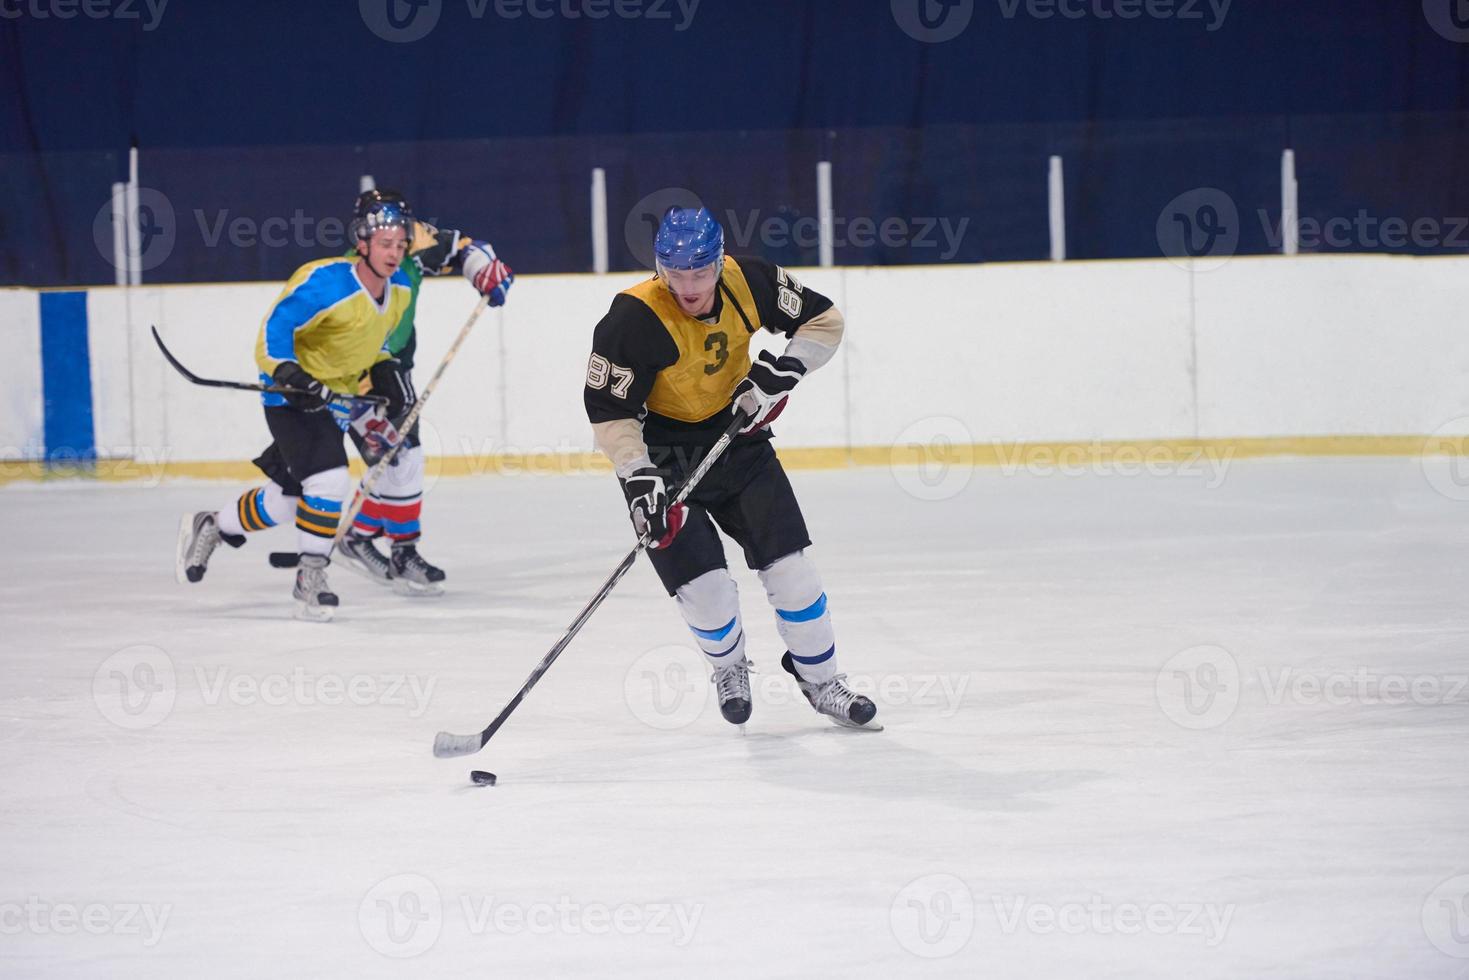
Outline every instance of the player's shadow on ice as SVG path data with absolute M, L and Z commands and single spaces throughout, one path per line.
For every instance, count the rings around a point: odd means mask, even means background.
M 1106 774 L 1095 770 L 1065 769 L 1025 773 L 997 772 L 961 766 L 941 757 L 911 749 L 896 741 L 890 732 L 845 731 L 834 727 L 807 731 L 749 732 L 740 740 L 755 775 L 765 782 L 796 790 L 902 802 L 937 802 L 968 811 L 994 812 L 1041 811 L 1064 805 L 1061 797 L 1078 786 L 1104 778 Z

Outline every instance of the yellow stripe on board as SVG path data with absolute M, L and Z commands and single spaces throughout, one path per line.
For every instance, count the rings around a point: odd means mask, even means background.
M 954 445 L 915 443 L 892 446 L 795 448 L 779 449 L 779 455 L 786 468 L 806 470 L 880 466 L 927 465 L 1067 468 L 1099 463 L 1164 466 L 1204 460 L 1224 461 L 1275 456 L 1324 457 L 1469 456 L 1469 436 L 1392 435 L 1388 436 L 1310 436 L 1099 442 L 991 443 Z M 40 461 L 0 461 L 0 485 L 24 481 L 47 481 L 82 478 L 106 481 L 155 482 L 164 479 L 258 481 L 261 472 L 250 462 L 102 460 L 93 464 L 47 465 Z M 610 472 L 611 467 L 600 453 L 546 453 L 440 457 L 426 459 L 426 477 L 549 475 Z M 353 461 L 352 472 L 359 478 L 365 470 L 360 461 Z

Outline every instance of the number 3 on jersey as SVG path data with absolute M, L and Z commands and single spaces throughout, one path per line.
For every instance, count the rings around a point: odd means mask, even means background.
M 613 364 L 601 355 L 593 353 L 589 361 L 586 384 L 589 389 L 598 390 L 608 386 L 609 380 L 611 381 L 611 394 L 620 399 L 626 399 L 635 374 L 629 369 Z
M 728 346 L 728 336 L 723 332 L 718 332 L 707 335 L 704 346 L 705 351 L 714 351 L 715 361 L 704 366 L 704 373 L 709 376 L 718 373 L 724 366 L 729 359 Z

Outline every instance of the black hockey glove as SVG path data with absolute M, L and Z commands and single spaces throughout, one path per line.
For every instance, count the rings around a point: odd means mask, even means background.
M 273 381 L 278 385 L 300 390 L 301 394 L 287 394 L 283 396 L 290 407 L 305 412 L 322 411 L 332 399 L 335 394 L 321 382 L 303 369 L 300 364 L 294 361 L 284 361 L 277 366 L 272 375 Z
M 748 375 L 736 388 L 733 394 L 733 405 L 736 410 L 745 412 L 749 418 L 739 432 L 745 434 L 767 426 L 777 418 L 783 410 L 790 393 L 806 372 L 806 366 L 797 358 L 786 356 L 777 357 L 763 350 L 752 365 Z
M 398 360 L 393 359 L 374 364 L 369 373 L 373 394 L 386 397 L 388 402 L 385 408 L 386 417 L 395 421 L 401 421 L 416 402 L 416 392 L 413 387 L 411 379 Z
M 641 467 L 622 483 L 634 528 L 640 538 L 647 533 L 649 540 L 648 549 L 668 548 L 683 525 L 685 514 L 684 504 L 669 507 L 670 499 L 663 472 L 653 467 Z

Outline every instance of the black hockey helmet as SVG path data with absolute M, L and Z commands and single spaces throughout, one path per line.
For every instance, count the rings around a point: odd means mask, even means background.
M 366 241 L 374 232 L 390 227 L 402 227 L 409 240 L 413 239 L 415 222 L 410 205 L 399 191 L 385 189 L 372 189 L 359 194 L 354 207 L 354 215 L 349 229 L 355 241 Z

